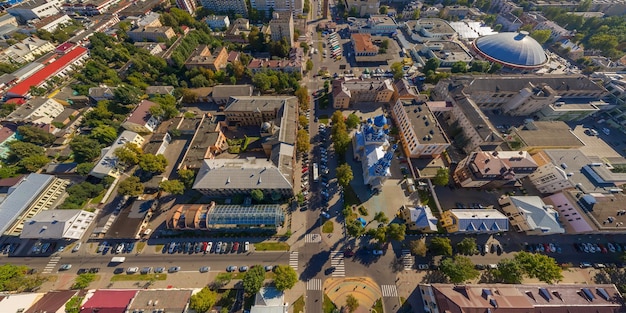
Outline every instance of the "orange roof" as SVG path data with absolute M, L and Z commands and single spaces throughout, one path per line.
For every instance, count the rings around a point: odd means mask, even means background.
M 352 39 L 354 46 L 355 53 L 356 52 L 377 52 L 378 48 L 372 43 L 372 38 L 370 34 L 364 33 L 354 33 L 356 34 L 352 34 Z

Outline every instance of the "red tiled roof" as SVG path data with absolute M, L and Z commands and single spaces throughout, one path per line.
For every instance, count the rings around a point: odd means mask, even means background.
M 10 104 L 15 104 L 20 105 L 25 103 L 27 101 L 22 98 L 12 98 L 7 100 L 6 99 L 5 103 Z
M 124 313 L 130 302 L 137 292 L 137 290 L 98 290 L 93 295 L 81 308 L 81 313 L 91 313 L 95 311 L 92 309 L 98 309 L 98 313 Z
M 157 104 L 153 102 L 146 100 L 142 100 L 140 103 L 131 114 L 126 121 L 132 123 L 141 125 L 145 125 L 148 121 L 151 115 L 149 109 Z
M 24 96 L 30 91 L 30 87 L 34 86 L 38 86 L 53 75 L 57 73 L 79 57 L 85 54 L 88 50 L 81 46 L 79 46 L 74 49 L 43 68 L 33 75 L 16 85 L 7 92 L 7 95 Z
M 65 53 L 73 47 L 74 47 L 74 44 L 70 42 L 66 42 L 56 47 L 55 51 L 58 53 Z

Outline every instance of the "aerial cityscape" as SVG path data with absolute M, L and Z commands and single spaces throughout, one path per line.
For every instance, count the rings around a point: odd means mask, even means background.
M 610 313 L 626 312 L 626 150 L 626 0 L 387 0 L 8 0 L 0 3 L 0 313 L 493 313 Z

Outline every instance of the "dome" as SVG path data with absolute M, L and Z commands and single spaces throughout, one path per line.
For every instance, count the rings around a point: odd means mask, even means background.
M 387 120 L 385 116 L 383 115 L 379 115 L 374 118 L 374 125 L 378 127 L 382 127 L 387 124 Z
M 271 128 L 271 124 L 268 122 L 264 122 L 261 126 L 261 131 L 266 132 L 270 130 Z
M 518 33 L 508 32 L 495 34 L 478 38 L 474 43 L 474 48 L 484 57 L 491 61 L 501 63 L 502 65 L 514 68 L 537 68 L 543 66 L 547 61 L 547 57 L 541 45 L 534 39 L 528 35 L 528 32 L 522 31 Z

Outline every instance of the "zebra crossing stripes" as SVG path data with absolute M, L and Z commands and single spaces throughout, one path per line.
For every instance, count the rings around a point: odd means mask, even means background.
M 405 270 L 409 270 L 413 269 L 414 263 L 414 257 L 411 255 L 410 250 L 402 250 L 402 261 L 404 269 Z
M 306 234 L 305 239 L 305 243 L 318 243 L 322 241 L 321 235 L 319 234 Z
M 322 280 L 320 279 L 312 279 L 308 281 L 307 282 L 307 290 L 317 291 L 322 290 Z
M 333 277 L 345 277 L 345 267 L 344 256 L 342 251 L 332 251 L 331 254 L 331 266 L 335 268 L 334 272 L 332 274 Z
M 398 295 L 396 285 L 381 285 L 381 288 L 383 297 L 397 297 Z
M 291 251 L 289 258 L 289 264 L 293 269 L 297 271 L 298 269 L 298 252 L 294 252 L 296 251 L 292 252 Z
M 53 270 L 59 262 L 61 258 L 61 257 L 56 256 L 51 258 L 50 259 L 46 266 L 42 272 L 43 273 L 52 273 Z

